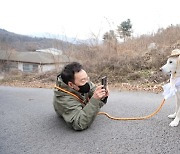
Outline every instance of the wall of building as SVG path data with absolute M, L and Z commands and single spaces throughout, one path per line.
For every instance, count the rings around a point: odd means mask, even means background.
M 23 63 L 19 62 L 18 63 L 18 70 L 23 71 Z
M 55 65 L 53 64 L 49 65 L 42 65 L 40 66 L 39 64 L 39 72 L 46 72 L 52 70 L 56 69 L 55 68 Z
M 53 70 L 57 70 L 59 71 L 63 68 L 65 64 L 50 64 L 43 65 L 30 63 L 14 62 L 7 62 L 9 63 L 4 63 L 6 64 L 2 65 L 2 69 L 0 66 L 0 70 L 1 72 L 5 71 L 18 70 L 24 72 L 36 72 L 41 73 Z

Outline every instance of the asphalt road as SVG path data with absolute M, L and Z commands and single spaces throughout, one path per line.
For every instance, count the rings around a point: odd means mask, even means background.
M 177 127 L 170 127 L 169 124 L 171 120 L 167 118 L 167 115 L 173 113 L 175 105 L 174 98 L 169 99 L 165 104 L 160 112 L 150 119 L 137 121 L 117 121 L 111 120 L 102 115 L 98 115 L 90 128 L 84 131 L 75 131 L 67 127 L 63 120 L 58 117 L 55 113 L 52 104 L 53 90 L 49 89 L 23 88 L 4 87 L 0 85 L 0 154 L 67 154 L 144 154 L 180 154 L 180 125 Z M 108 103 L 100 111 L 105 111 L 115 116 L 122 117 L 140 116 L 152 113 L 160 104 L 163 98 L 161 94 L 142 92 L 123 92 L 111 91 Z

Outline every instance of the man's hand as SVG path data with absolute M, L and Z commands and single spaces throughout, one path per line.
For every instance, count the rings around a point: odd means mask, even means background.
M 95 99 L 102 100 L 100 99 L 107 97 L 105 96 L 109 96 L 109 91 L 108 86 L 106 91 L 103 87 L 103 85 L 99 85 L 101 86 L 97 86 L 94 92 L 93 96 Z

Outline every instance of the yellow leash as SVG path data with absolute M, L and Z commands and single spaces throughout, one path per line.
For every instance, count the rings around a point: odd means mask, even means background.
M 54 88 L 55 88 L 64 92 L 75 97 L 77 99 L 83 104 L 84 104 L 83 100 L 80 100 L 82 99 L 75 94 L 64 89 L 55 85 Z
M 113 120 L 142 120 L 150 118 L 156 114 L 160 111 L 165 102 L 165 100 L 164 98 L 160 105 L 157 109 L 158 110 L 156 110 L 151 114 L 146 116 L 140 117 L 131 117 L 127 118 L 115 117 L 109 115 L 108 113 L 104 112 L 99 112 L 98 115 L 104 115 Z
M 104 115 L 113 120 L 142 120 L 150 118 L 156 114 L 160 111 L 165 102 L 165 99 L 163 99 L 159 107 L 151 114 L 146 116 L 138 117 L 131 117 L 127 118 L 115 117 L 109 115 L 108 113 L 104 112 L 99 112 L 98 115 Z M 55 88 L 69 94 L 70 95 L 74 96 L 75 98 L 79 100 L 83 105 L 85 103 L 76 95 L 60 87 L 55 85 L 54 89 Z

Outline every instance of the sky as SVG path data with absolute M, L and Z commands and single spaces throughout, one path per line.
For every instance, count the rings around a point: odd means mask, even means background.
M 180 0 L 0 0 L 0 28 L 16 33 L 26 35 L 31 35 L 40 33 L 44 33 L 60 35 L 64 35 L 68 37 L 72 37 L 80 39 L 86 39 L 96 37 L 101 39 L 104 33 L 110 30 L 116 30 L 118 25 L 130 18 L 132 24 L 133 34 L 134 36 L 138 36 L 144 34 L 149 34 L 154 33 L 160 28 L 166 28 L 172 24 L 175 25 L 180 24 L 180 12 L 179 8 L 180 4 Z

